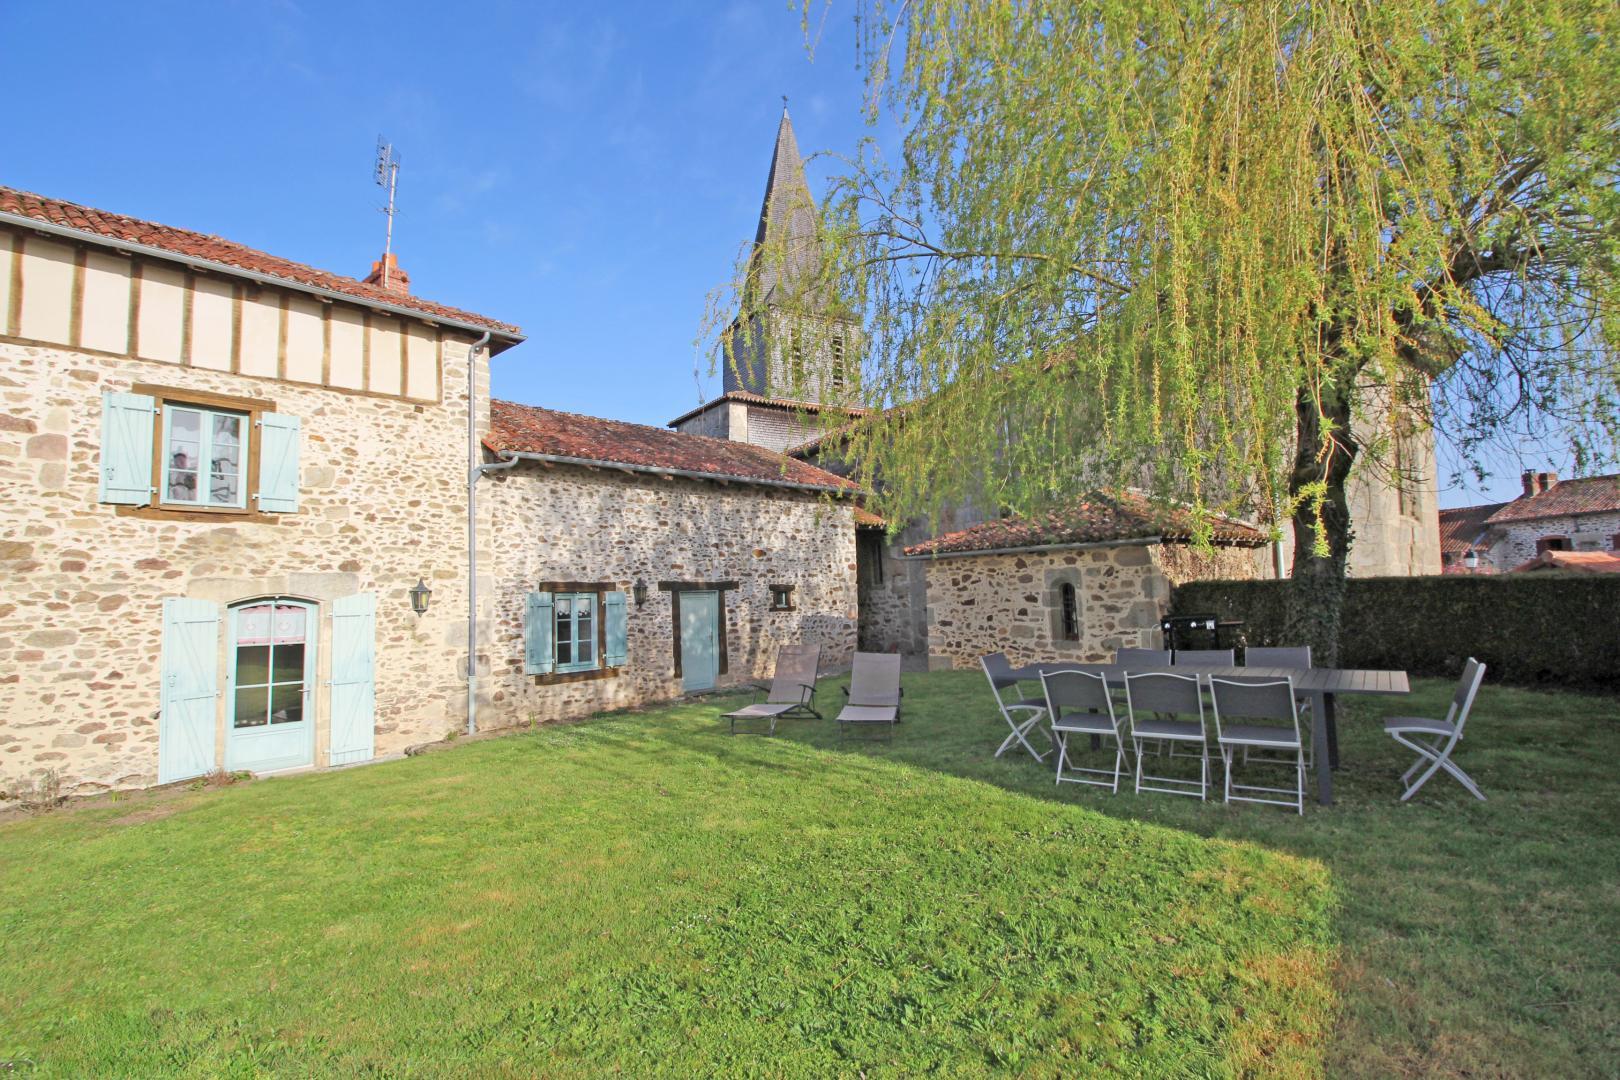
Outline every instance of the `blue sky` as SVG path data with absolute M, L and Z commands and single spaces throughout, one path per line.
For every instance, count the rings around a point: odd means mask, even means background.
M 727 280 L 740 247 L 753 233 L 784 93 L 803 150 L 852 149 L 863 133 L 851 1 L 835 0 L 811 61 L 796 7 L 786 1 L 439 4 L 266 0 L 256 3 L 12 3 L 5 14 L 11 48 L 1 77 L 35 105 L 9 111 L 0 136 L 0 183 L 165 223 L 209 232 L 330 270 L 364 276 L 383 244 L 382 194 L 370 176 L 375 139 L 385 133 L 403 158 L 394 246 L 419 295 L 520 324 L 529 341 L 495 360 L 494 390 L 499 397 L 659 425 L 719 388 L 695 347 L 708 293 Z M 1518 489 L 1510 468 L 1486 492 L 1505 499 Z M 811 184 L 819 192 L 832 163 L 811 161 Z M 1443 494 L 1444 506 L 1481 501 L 1474 491 Z

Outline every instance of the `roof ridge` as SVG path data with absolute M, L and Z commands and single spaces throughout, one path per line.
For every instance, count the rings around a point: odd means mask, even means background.
M 633 421 L 576 412 L 539 405 L 515 402 L 505 399 L 492 398 L 490 402 L 503 404 L 526 410 L 546 412 L 558 415 L 602 423 L 608 423 L 641 429 L 663 436 L 700 440 L 730 448 L 761 452 L 773 458 L 789 458 L 785 452 L 775 451 L 757 444 L 740 442 L 701 434 L 670 429 L 665 425 L 654 425 Z

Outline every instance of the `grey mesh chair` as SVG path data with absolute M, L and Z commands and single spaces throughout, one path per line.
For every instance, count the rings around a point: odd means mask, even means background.
M 1121 666 L 1158 667 L 1168 667 L 1172 665 L 1172 653 L 1169 649 L 1122 648 L 1115 651 L 1114 663 Z M 1117 710 L 1123 712 L 1126 706 L 1124 689 L 1114 690 Z M 1163 744 L 1154 742 L 1153 746 L 1156 752 L 1164 752 Z
M 755 719 L 768 720 L 768 727 L 764 734 L 774 734 L 777 719 L 786 717 L 805 716 L 821 719 L 821 715 L 813 706 L 820 651 L 819 645 L 787 645 L 779 648 L 772 680 L 768 687 L 757 687 L 766 693 L 765 699 L 723 715 L 730 721 L 731 734 L 737 734 L 737 721 Z
M 903 692 L 900 685 L 901 659 L 900 654 L 855 652 L 850 685 L 843 689 L 848 701 L 836 718 L 841 738 L 848 727 L 887 727 L 891 741 L 894 726 L 900 722 L 900 711 Z
M 1061 671 L 1043 674 L 1042 680 L 1050 726 L 1057 749 L 1056 783 L 1067 781 L 1108 787 L 1117 794 L 1120 774 L 1125 762 L 1125 736 L 1104 675 L 1075 671 Z M 1111 770 L 1075 766 L 1066 774 L 1065 767 L 1071 758 L 1070 735 L 1113 741 L 1115 745 L 1114 764 Z M 1090 775 L 1109 779 L 1089 779 Z
M 1304 750 L 1300 735 L 1296 697 L 1291 679 L 1272 680 L 1226 679 L 1212 676 L 1210 683 L 1217 743 L 1223 759 L 1225 802 L 1240 801 L 1292 807 L 1303 815 L 1305 775 Z M 1296 783 L 1292 789 L 1236 783 L 1233 778 L 1236 752 L 1260 747 L 1270 754 L 1292 754 Z M 1289 795 L 1292 799 L 1264 798 L 1265 795 Z
M 1245 651 L 1245 666 L 1308 669 L 1312 667 L 1311 646 L 1294 647 L 1248 647 Z
M 1402 782 L 1409 784 L 1400 799 L 1407 802 L 1439 769 L 1444 769 L 1478 799 L 1484 802 L 1486 797 L 1468 775 L 1449 759 L 1461 737 L 1485 671 L 1485 665 L 1470 657 L 1466 663 L 1444 720 L 1400 717 L 1385 720 L 1385 731 L 1398 742 L 1419 754 L 1419 759 L 1402 776 Z M 1426 762 L 1428 766 L 1414 782 L 1411 778 Z
M 981 657 L 981 665 L 989 682 L 1000 714 L 1011 730 L 993 755 L 999 757 L 1013 746 L 1020 745 L 1039 761 L 1044 760 L 1046 753 L 1037 752 L 1029 740 L 1029 732 L 1034 729 L 1046 715 L 1045 699 L 1016 697 L 1019 681 L 1013 674 L 1011 666 L 1004 654 L 996 653 Z M 1012 688 L 1015 696 L 1009 699 L 1003 692 Z
M 1245 667 L 1310 669 L 1313 665 L 1311 647 L 1307 645 L 1295 647 L 1266 647 L 1258 646 L 1245 648 Z M 1304 738 L 1309 729 L 1308 725 L 1300 727 L 1306 750 L 1306 768 L 1313 766 L 1314 743 L 1308 738 Z M 1301 714 L 1310 713 L 1311 697 L 1307 695 L 1296 695 L 1297 710 Z M 1243 764 L 1251 763 L 1250 748 L 1246 746 L 1243 753 Z M 1266 756 L 1258 756 L 1256 761 L 1275 760 Z
M 1127 674 L 1125 678 L 1128 713 L 1136 757 L 1136 792 L 1151 791 L 1169 794 L 1191 795 L 1205 800 L 1209 787 L 1209 766 L 1202 696 L 1197 675 L 1159 673 Z M 1195 747 L 1200 761 L 1200 778 L 1196 781 L 1144 774 L 1143 741 L 1158 741 Z M 1175 718 L 1184 716 L 1196 716 L 1196 721 Z
M 1235 667 L 1235 649 L 1176 649 L 1174 653 L 1172 664 L 1176 666 Z

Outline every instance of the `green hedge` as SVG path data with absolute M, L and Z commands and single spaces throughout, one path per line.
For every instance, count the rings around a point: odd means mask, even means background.
M 1444 576 L 1350 579 L 1343 613 L 1340 663 L 1347 667 L 1402 669 L 1414 674 L 1455 677 L 1468 655 L 1485 662 L 1489 680 L 1525 685 L 1549 684 L 1620 691 L 1620 576 L 1534 572 L 1491 576 Z M 1288 581 L 1199 581 L 1175 588 L 1170 606 L 1173 614 L 1211 613 L 1244 621 L 1243 638 L 1251 645 L 1290 645 L 1283 639 Z

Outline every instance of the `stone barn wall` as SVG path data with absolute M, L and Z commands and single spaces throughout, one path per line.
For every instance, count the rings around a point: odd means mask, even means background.
M 720 687 L 769 678 L 780 644 L 820 643 L 822 671 L 848 669 L 856 642 L 857 597 L 854 513 L 848 502 L 830 502 L 813 493 L 738 483 L 726 485 L 566 466 L 547 469 L 528 462 L 488 479 L 481 495 L 492 507 L 494 625 L 492 632 L 491 724 L 562 720 L 681 696 L 681 680 L 675 670 L 671 593 L 659 589 L 658 582 L 737 582 L 723 597 L 728 670 L 720 676 Z M 629 594 L 638 580 L 649 586 L 645 604 L 628 603 L 628 662 L 607 676 L 586 679 L 524 674 L 523 620 L 525 596 L 543 582 L 603 583 Z M 793 611 L 770 611 L 770 585 L 793 585 Z
M 1201 578 L 1247 578 L 1264 576 L 1266 548 L 1218 548 L 1204 555 L 1185 545 L 1137 544 L 1013 554 L 942 557 L 922 561 L 927 575 L 929 664 L 931 668 L 972 668 L 984 654 L 1004 651 L 1015 664 L 1045 661 L 1101 662 L 1123 647 L 1161 647 L 1159 623 L 1168 607 L 1172 585 Z M 1078 640 L 1063 639 L 1060 591 L 1065 582 L 1075 585 L 1079 620 Z

